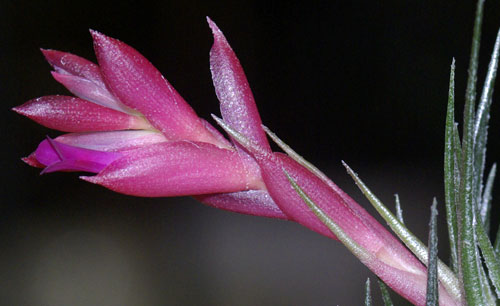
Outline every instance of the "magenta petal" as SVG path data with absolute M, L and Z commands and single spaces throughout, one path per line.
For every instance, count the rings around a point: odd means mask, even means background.
M 137 116 L 133 116 L 111 109 L 96 104 L 79 98 L 66 96 L 46 96 L 31 100 L 20 106 L 13 108 L 14 111 L 28 117 L 36 122 L 49 128 L 67 132 L 99 131 L 129 129 L 139 129 L 148 128 L 149 124 L 142 118 Z
M 262 183 L 259 177 L 247 171 L 240 159 L 238 153 L 232 150 L 222 149 L 207 143 L 180 141 L 155 144 L 129 151 L 123 151 L 124 157 L 117 160 L 96 176 L 81 178 L 90 182 L 102 185 L 112 190 L 129 195 L 153 197 L 190 195 L 231 192 L 260 188 Z
M 101 151 L 118 151 L 129 150 L 137 147 L 144 146 L 160 142 L 167 142 L 166 138 L 161 133 L 147 130 L 127 130 L 125 131 L 93 132 L 89 133 L 73 133 L 61 135 L 55 139 L 60 142 L 66 144 L 83 148 Z
M 239 213 L 265 217 L 284 219 L 289 219 L 279 208 L 266 191 L 262 190 L 249 190 L 247 191 L 243 191 L 231 193 L 216 194 L 212 194 L 196 196 L 195 198 L 201 202 L 210 206 L 217 208 Z
M 251 90 L 244 72 L 239 61 L 223 34 L 213 21 L 207 18 L 209 25 L 212 30 L 214 38 L 214 43 L 210 52 L 210 65 L 213 81 L 217 96 L 220 102 L 220 107 L 222 116 L 225 122 L 237 131 L 257 144 L 265 150 L 270 151 L 270 147 L 265 134 L 261 126 L 262 123 Z
M 104 169 L 109 164 L 121 156 L 121 153 L 111 152 L 103 152 L 75 147 L 60 143 L 49 138 L 40 143 L 40 144 L 34 153 L 34 155 L 39 163 L 45 165 L 46 167 L 42 173 L 45 173 L 57 171 L 83 171 L 97 173 Z
M 94 46 L 97 58 L 106 83 L 114 95 L 127 106 L 140 112 L 150 121 L 152 125 L 163 133 L 169 140 L 178 140 L 185 139 L 218 144 L 218 140 L 209 132 L 205 128 L 194 111 L 151 63 L 133 48 L 120 41 L 106 36 L 96 31 L 91 31 L 94 41 Z

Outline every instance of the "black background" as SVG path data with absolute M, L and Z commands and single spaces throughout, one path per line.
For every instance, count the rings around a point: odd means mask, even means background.
M 46 135 L 57 136 L 58 132 L 46 129 L 8 110 L 34 97 L 68 92 L 50 77 L 48 65 L 37 48 L 49 48 L 67 51 L 95 60 L 88 28 L 93 28 L 134 46 L 157 67 L 204 119 L 210 119 L 210 113 L 218 114 L 218 104 L 211 82 L 208 59 L 212 38 L 204 16 L 210 16 L 224 32 L 245 69 L 264 123 L 301 154 L 321 168 L 365 207 L 369 206 L 340 165 L 341 159 L 350 164 L 381 199 L 392 207 L 394 193 L 399 193 L 409 228 L 427 242 L 426 228 L 432 196 L 438 197 L 441 222 L 444 216 L 442 173 L 444 123 L 451 59 L 457 60 L 457 109 L 462 108 L 475 5 L 474 1 L 334 1 L 300 3 L 225 1 L 123 1 L 114 3 L 105 1 L 66 2 L 60 1 L 4 1 L 0 10 L 0 92 L 2 100 L 2 167 L 0 227 L 0 305 L 358 305 L 362 303 L 364 282 L 370 274 L 342 245 L 288 222 L 238 215 L 206 207 L 189 198 L 155 199 L 127 197 L 81 181 L 76 174 L 59 173 L 39 176 L 39 171 L 22 163 L 19 158 L 30 153 Z M 486 3 L 479 81 L 482 82 L 500 20 L 500 3 L 491 1 Z M 499 105 L 493 105 L 488 165 L 499 158 Z M 442 259 L 447 259 L 445 225 L 440 222 Z

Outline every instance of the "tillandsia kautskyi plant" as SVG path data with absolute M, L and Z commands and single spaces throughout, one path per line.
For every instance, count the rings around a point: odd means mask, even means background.
M 223 34 L 213 21 L 206 18 L 215 38 L 210 54 L 210 68 L 222 118 L 212 117 L 229 134 L 229 140 L 209 123 L 197 116 L 195 112 L 153 65 L 137 51 L 123 42 L 91 30 L 98 65 L 70 53 L 52 50 L 41 50 L 53 69 L 52 76 L 76 96 L 44 96 L 27 102 L 13 110 L 45 126 L 66 133 L 55 138 L 44 139 L 35 151 L 23 160 L 31 166 L 43 168 L 42 173 L 62 171 L 79 171 L 93 174 L 80 177 L 84 180 L 124 194 L 146 197 L 192 196 L 210 206 L 240 213 L 294 221 L 332 239 L 339 240 L 377 276 L 383 292 L 387 291 L 384 284 L 415 305 L 486 305 L 496 303 L 500 290 L 499 241 L 492 245 L 488 236 L 492 187 L 495 171 L 493 165 L 484 187 L 485 149 L 489 112 L 497 66 L 499 43 L 497 39 L 478 108 L 474 107 L 480 30 L 483 1 L 478 1 L 467 92 L 463 135 L 461 140 L 454 119 L 454 63 L 452 67 L 446 124 L 445 169 L 446 204 L 451 250 L 451 269 L 437 258 L 436 203 L 433 204 L 428 248 L 405 228 L 401 214 L 394 216 L 344 162 L 348 172 L 399 238 L 393 235 L 320 171 L 301 157 L 262 124 L 251 90 L 239 61 Z M 287 153 L 272 152 L 266 134 Z M 368 280 L 366 304 L 371 304 L 370 288 Z M 384 299 L 389 304 L 391 300 L 385 292 Z

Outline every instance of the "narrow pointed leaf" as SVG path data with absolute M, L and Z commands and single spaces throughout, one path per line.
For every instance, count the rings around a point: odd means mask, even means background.
M 462 148 L 461 141 L 459 135 L 458 129 L 458 125 L 459 124 L 455 123 L 453 129 L 453 141 L 454 165 L 453 188 L 453 192 L 455 196 L 454 203 L 455 201 L 455 216 L 457 227 L 456 243 L 457 251 L 457 257 L 460 251 L 458 238 L 459 232 L 459 223 L 460 213 L 458 209 L 460 201 L 460 189 L 462 177 Z M 457 275 L 461 272 L 459 270 L 458 259 L 457 261 L 457 266 L 454 267 L 454 270 Z
M 396 216 L 399 221 L 403 224 L 404 224 L 403 212 L 401 206 L 399 196 L 398 194 L 395 194 L 395 200 Z
M 416 255 L 419 260 L 425 264 L 427 264 L 428 250 L 426 246 L 394 216 L 394 215 L 370 190 L 352 169 L 344 162 L 342 162 L 348 173 L 349 173 L 365 196 L 384 219 L 390 227 L 409 249 Z M 460 300 L 461 295 L 458 280 L 455 275 L 448 266 L 439 260 L 438 264 L 439 278 L 448 291 L 456 300 Z
M 248 150 L 257 151 L 261 151 L 263 155 L 269 153 L 263 149 L 257 144 L 251 140 L 246 137 L 246 136 L 234 129 L 222 119 L 213 114 L 211 114 L 212 117 L 220 127 L 222 127 L 226 133 L 228 133 L 230 137 L 234 139 L 240 144 Z
M 484 295 L 480 280 L 480 260 L 477 248 L 477 244 L 474 225 L 473 227 L 474 212 L 476 208 L 476 196 L 474 193 L 474 176 L 479 175 L 475 172 L 474 165 L 474 140 L 475 102 L 477 71 L 482 17 L 484 0 L 478 0 L 477 5 L 469 68 L 469 75 L 467 85 L 464 113 L 464 120 L 462 146 L 462 172 L 460 184 L 460 200 L 458 209 L 459 213 L 459 240 L 460 270 L 464 288 L 467 303 L 470 305 L 485 305 Z
M 498 257 L 494 250 L 494 249 L 486 232 L 482 223 L 478 219 L 475 223 L 476 230 L 478 242 L 487 268 L 489 277 L 492 283 L 495 288 L 497 296 L 500 296 L 500 265 Z
M 491 168 L 487 179 L 482 198 L 482 202 L 481 202 L 479 214 L 481 218 L 486 233 L 489 233 L 490 227 L 490 219 L 491 205 L 493 185 L 495 179 L 496 171 L 496 162 Z
M 391 299 L 389 291 L 386 285 L 385 285 L 379 278 L 378 283 L 381 293 L 384 305 L 385 306 L 392 306 L 394 305 Z
M 437 202 L 435 198 L 431 207 L 431 217 L 429 227 L 429 245 L 428 266 L 427 290 L 426 297 L 426 306 L 439 306 L 438 275 L 437 265 L 438 261 L 438 247 L 437 224 Z
M 365 306 L 371 306 L 372 304 L 371 290 L 370 285 L 370 278 L 367 278 L 367 280 L 365 284 Z
M 445 192 L 446 216 L 449 240 L 450 245 L 451 265 L 454 271 L 458 272 L 458 263 L 457 236 L 458 228 L 457 221 L 456 198 L 457 200 L 456 190 L 459 189 L 455 185 L 455 164 L 456 146 L 454 145 L 455 139 L 454 130 L 455 126 L 454 115 L 454 98 L 455 62 L 454 58 L 451 66 L 449 92 L 448 95 L 448 103 L 446 119 L 445 136 L 444 174 Z
M 461 173 L 462 161 L 462 142 L 460 138 L 458 126 L 458 123 L 455 122 L 453 129 L 453 150 L 455 154 L 455 164 L 458 170 L 459 168 Z
M 479 268 L 480 273 L 480 277 L 481 289 L 483 293 L 483 297 L 486 304 L 487 305 L 496 305 L 498 300 L 496 295 L 493 291 L 493 286 L 485 270 L 487 268 L 483 265 L 480 265 Z
M 353 239 L 346 234 L 344 230 L 331 219 L 329 217 L 324 211 L 315 204 L 312 200 L 301 188 L 294 179 L 290 176 L 286 170 L 283 170 L 287 178 L 294 189 L 306 204 L 313 213 L 315 214 L 317 218 L 321 220 L 344 245 L 357 257 L 363 262 L 365 262 L 372 259 L 373 256 L 362 247 L 356 243 Z
M 325 183 L 330 184 L 330 179 L 320 170 L 312 164 L 305 159 L 284 142 L 274 133 L 270 129 L 265 126 L 262 126 L 264 130 L 271 139 L 286 153 L 292 158 L 299 163 L 308 169 L 317 176 L 322 179 Z
M 494 249 L 498 257 L 499 255 L 500 257 L 500 227 L 499 225 L 495 238 Z
M 485 170 L 486 152 L 486 148 L 488 132 L 488 124 L 490 116 L 490 107 L 491 109 L 493 91 L 497 73 L 500 45 L 500 30 L 499 30 L 491 57 L 482 93 L 476 114 L 474 128 L 474 142 L 475 158 L 474 165 L 477 175 L 475 175 L 475 182 L 476 194 L 478 198 L 478 204 L 482 203 L 480 197 L 482 193 L 484 170 Z
M 484 0 L 479 0 L 477 7 L 469 68 L 469 77 L 467 83 L 467 87 L 465 101 L 463 134 L 462 145 L 462 173 L 460 183 L 460 200 L 458 210 L 460 212 L 459 233 L 459 240 L 460 270 L 464 287 L 466 300 L 469 305 L 485 305 L 480 278 L 480 260 L 477 248 L 477 243 L 473 223 L 476 206 L 476 199 L 474 184 L 474 177 L 478 175 L 474 168 L 474 117 L 478 56 L 483 6 Z
M 472 43 L 469 66 L 468 71 L 468 76 L 466 92 L 466 104 L 473 105 L 475 104 L 476 89 L 477 77 L 477 73 L 479 57 L 480 41 L 482 20 L 483 14 L 484 0 L 478 0 L 477 3 L 474 25 Z

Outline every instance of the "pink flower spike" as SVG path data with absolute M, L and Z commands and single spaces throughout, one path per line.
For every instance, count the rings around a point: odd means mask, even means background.
M 205 128 L 194 111 L 151 63 L 136 50 L 122 42 L 95 31 L 91 31 L 94 41 L 94 49 L 105 81 L 112 93 L 125 105 L 140 112 L 150 121 L 153 126 L 159 130 L 170 140 L 180 140 L 184 139 L 212 143 L 218 145 L 219 141 L 209 132 Z
M 44 96 L 27 102 L 20 106 L 12 108 L 14 111 L 29 118 L 46 127 L 62 131 L 69 132 L 97 131 L 130 129 L 145 129 L 150 128 L 150 124 L 141 117 L 129 115 L 112 109 L 101 106 L 79 98 L 66 96 Z
M 63 144 L 48 138 L 42 142 L 34 153 L 34 156 L 38 162 L 46 167 L 42 172 L 42 174 L 56 171 L 83 171 L 97 173 L 104 169 L 109 164 L 121 156 L 121 154 L 116 152 L 103 152 L 75 147 Z
M 196 199 L 203 203 L 216 208 L 244 214 L 289 220 L 289 217 L 282 212 L 267 192 L 263 190 L 250 190 L 246 191 L 242 191 L 232 193 L 214 194 L 195 196 Z
M 202 194 L 232 192 L 251 189 L 257 189 L 262 187 L 262 183 L 259 177 L 254 173 L 249 173 L 244 166 L 236 151 L 219 148 L 211 144 L 198 142 L 184 141 L 159 143 L 123 152 L 124 157 L 117 160 L 96 176 L 81 178 L 87 181 L 102 185 L 114 191 L 130 195 L 152 197 L 195 195 Z
M 249 85 L 241 64 L 221 31 L 213 21 L 207 17 L 207 21 L 213 33 L 214 38 L 214 42 L 210 52 L 210 66 L 213 82 L 217 96 L 220 102 L 220 107 L 222 116 L 225 122 L 239 132 L 265 150 L 270 151 L 270 147 L 265 134 L 261 126 L 262 123 Z

